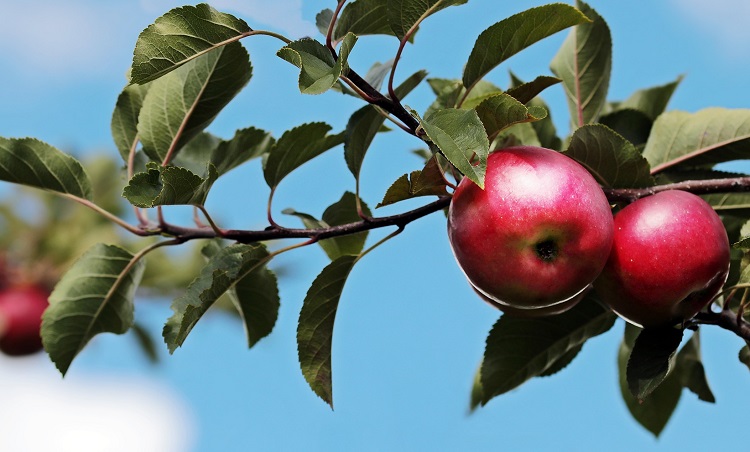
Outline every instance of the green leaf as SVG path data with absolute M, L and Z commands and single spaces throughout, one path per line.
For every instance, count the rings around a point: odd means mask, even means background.
M 643 153 L 651 165 L 653 174 L 676 166 L 698 166 L 748 158 L 750 154 L 750 109 L 738 109 L 708 108 L 695 113 L 672 111 L 660 115 L 655 122 Z
M 681 384 L 697 395 L 700 400 L 711 403 L 715 403 L 715 398 L 709 386 L 707 381 L 703 364 L 701 360 L 699 331 L 696 331 L 683 347 L 677 355 L 676 362 L 676 368 Z
M 320 94 L 332 88 L 339 78 L 348 68 L 347 61 L 349 53 L 357 40 L 357 36 L 350 33 L 343 40 L 339 52 L 338 58 L 334 59 L 329 49 L 317 41 L 307 38 L 292 42 L 278 51 L 277 55 L 286 61 L 300 68 L 299 83 L 299 89 L 304 94 Z
M 562 144 L 562 140 L 558 137 L 556 129 L 551 117 L 550 110 L 546 103 L 539 97 L 528 98 L 534 93 L 546 88 L 548 84 L 560 80 L 556 78 L 542 76 L 538 77 L 532 82 L 525 83 L 511 72 L 512 87 L 506 92 L 510 95 L 514 96 L 529 107 L 536 107 L 544 109 L 548 115 L 544 118 L 530 123 L 540 147 L 557 150 L 561 150 Z
M 119 151 L 123 161 L 127 162 L 131 151 L 135 146 L 138 140 L 138 132 L 137 127 L 139 114 L 143 104 L 144 99 L 150 87 L 150 84 L 142 85 L 130 85 L 126 86 L 118 97 L 111 121 L 111 131 L 115 144 Z
M 559 78 L 547 76 L 540 76 L 530 82 L 523 83 L 506 91 L 507 94 L 513 97 L 523 104 L 526 104 L 536 97 L 547 88 L 562 82 Z
M 144 326 L 140 325 L 138 322 L 134 322 L 130 329 L 130 330 L 134 335 L 139 347 L 150 363 L 155 364 L 159 362 L 159 354 L 157 349 L 155 340 Z
M 274 140 L 268 132 L 250 127 L 237 131 L 231 140 L 221 140 L 209 133 L 201 133 L 182 148 L 173 165 L 162 167 L 152 162 L 148 163 L 144 171 L 135 174 L 123 191 L 123 196 L 134 206 L 148 208 L 160 205 L 203 205 L 213 184 L 222 175 L 251 159 L 260 157 L 269 152 Z
M 481 370 L 482 364 L 481 362 L 476 372 L 473 380 L 472 387 L 470 395 L 469 412 L 474 412 L 482 404 L 483 396 L 483 391 L 481 379 Z
M 9 139 L 0 137 L 0 180 L 70 195 L 89 200 L 92 200 L 91 183 L 85 170 L 77 160 L 54 147 L 41 141 L 31 138 Z
M 357 203 L 356 194 L 349 192 L 345 192 L 339 201 L 328 207 L 323 213 L 322 218 L 323 222 L 331 226 L 337 226 L 360 221 L 362 219 L 357 209 Z M 365 230 L 365 232 L 326 239 L 320 241 L 321 247 L 328 248 L 326 251 L 332 261 L 343 255 L 358 255 L 363 251 L 368 234 Z M 361 207 L 363 216 L 371 217 L 371 211 L 365 203 L 360 200 L 359 206 Z
M 421 126 L 429 138 L 453 165 L 463 174 L 468 177 L 483 189 L 487 157 L 489 153 L 489 141 L 483 125 L 475 110 L 445 109 L 436 112 L 424 120 L 419 118 Z M 473 164 L 474 157 L 478 160 L 477 165 Z
M 327 135 L 331 128 L 327 123 L 316 122 L 301 125 L 285 132 L 274 145 L 269 153 L 264 169 L 264 177 L 268 185 L 273 189 L 280 183 L 282 179 L 303 164 L 326 151 L 344 142 L 344 133 L 333 135 Z
M 349 169 L 358 181 L 365 155 L 377 133 L 381 132 L 384 124 L 385 118 L 374 105 L 366 105 L 353 113 L 346 126 L 344 143 L 345 157 Z
M 738 219 L 741 225 L 739 229 L 739 234 L 738 241 L 732 244 L 733 248 L 740 250 L 745 254 L 750 250 L 750 222 L 743 218 L 744 219 Z M 730 229 L 728 226 L 727 229 L 728 234 L 730 233 Z
M 183 295 L 173 300 L 171 307 L 174 314 L 166 323 L 163 330 L 163 336 L 171 354 L 183 344 L 192 329 L 212 305 L 226 292 L 237 285 L 247 276 L 256 271 L 262 272 L 270 256 L 265 246 L 258 244 L 247 245 L 243 244 L 233 244 L 212 255 L 207 265 L 202 269 L 200 274 L 189 286 Z
M 534 107 L 530 109 L 513 97 L 506 93 L 501 93 L 488 98 L 479 104 L 476 108 L 477 113 L 487 133 L 488 137 L 492 138 L 501 131 L 517 123 L 537 121 L 546 117 L 546 111 L 540 108 Z
M 322 215 L 322 220 L 318 220 L 308 214 L 297 212 L 292 209 L 285 209 L 283 213 L 296 216 L 301 219 L 306 228 L 319 229 L 361 221 L 361 218 L 357 210 L 356 196 L 350 192 L 345 192 L 341 199 L 327 208 Z M 320 240 L 318 243 L 332 261 L 344 255 L 359 255 L 364 247 L 368 235 L 366 231 L 360 233 L 347 235 Z M 360 201 L 364 215 L 370 216 L 371 212 L 365 203 Z
M 274 143 L 274 139 L 269 132 L 256 128 L 251 127 L 237 130 L 231 140 L 222 140 L 205 133 L 199 135 L 188 143 L 179 153 L 174 162 L 175 166 L 184 167 L 205 178 L 207 174 L 207 168 L 209 163 L 213 165 L 220 176 L 248 161 L 262 156 L 269 152 Z
M 465 4 L 469 0 L 387 0 L 387 7 L 386 12 L 388 22 L 393 33 L 399 40 L 403 40 L 412 28 L 418 25 L 427 17 L 449 6 Z
M 303 375 L 313 391 L 333 408 L 331 351 L 334 325 L 336 313 L 341 295 L 346 281 L 359 256 L 346 255 L 338 258 L 325 267 L 312 284 L 304 300 L 299 319 L 297 338 L 299 361 Z
M 537 107 L 542 108 L 547 111 L 547 115 L 545 118 L 529 123 L 535 132 L 541 147 L 557 150 L 562 150 L 562 140 L 557 134 L 556 128 L 552 119 L 549 108 L 545 102 L 538 98 L 536 98 L 531 100 L 528 105 L 531 107 Z
M 541 142 L 536 130 L 533 126 L 536 122 L 521 122 L 504 129 L 500 132 L 492 143 L 491 149 L 501 149 L 506 147 L 518 145 L 541 146 Z
M 224 140 L 220 142 L 216 150 L 211 156 L 211 163 L 216 166 L 217 172 L 222 175 L 239 166 L 249 160 L 260 157 L 269 152 L 274 141 L 270 133 L 263 130 L 251 127 L 236 131 L 234 137 L 230 140 Z
M 395 59 L 391 59 L 383 63 L 375 62 L 365 75 L 364 79 L 368 84 L 377 90 L 381 88 L 386 76 L 391 72 Z M 426 71 L 420 70 L 411 76 L 400 86 L 395 89 L 397 93 L 402 90 L 406 89 L 407 93 L 420 82 L 426 75 Z M 414 86 L 408 87 L 413 83 L 412 78 L 419 77 Z
M 742 363 L 750 369 L 750 346 L 746 345 L 744 346 L 743 346 L 739 353 L 738 357 L 741 363 Z
M 445 79 L 433 78 L 427 80 L 437 97 L 425 113 L 425 117 L 428 117 L 438 110 L 449 108 L 459 108 L 468 109 L 475 108 L 481 103 L 488 98 L 502 93 L 502 89 L 490 82 L 482 80 L 477 83 L 472 90 L 467 93 L 460 80 L 456 79 Z
M 41 334 L 45 349 L 60 372 L 65 376 L 72 361 L 95 335 L 107 332 L 123 335 L 133 325 L 134 311 L 133 302 L 135 291 L 142 277 L 145 266 L 142 260 L 134 261 L 134 256 L 121 248 L 111 245 L 97 244 L 84 253 L 61 278 L 49 298 L 50 305 L 43 315 Z
M 654 122 L 644 113 L 640 111 L 632 109 L 622 109 L 604 115 L 598 120 L 601 124 L 605 125 L 616 132 L 635 145 L 638 146 L 645 144 L 650 134 Z
M 590 295 L 572 309 L 556 316 L 535 318 L 523 318 L 508 316 L 501 316 L 488 335 L 481 373 L 483 392 L 483 405 L 494 397 L 512 390 L 531 378 L 541 375 L 566 355 L 589 339 L 607 331 L 613 326 L 616 316 L 610 311 L 604 308 Z
M 566 4 L 556 3 L 533 8 L 512 16 L 492 25 L 480 34 L 475 43 L 464 70 L 462 81 L 464 86 L 470 89 L 490 71 L 515 54 L 535 43 L 566 28 L 589 21 L 580 11 Z
M 277 277 L 271 270 L 264 266 L 251 272 L 237 282 L 228 292 L 230 299 L 242 318 L 249 347 L 253 347 L 257 342 L 271 333 L 277 320 L 280 306 Z
M 456 79 L 430 78 L 426 80 L 436 97 L 436 99 L 426 112 L 428 114 L 439 109 L 454 108 L 460 99 L 460 93 L 465 92 L 460 80 Z M 494 85 L 498 92 L 503 92 L 500 88 Z
M 724 193 L 720 194 L 702 195 L 701 197 L 707 202 L 719 213 L 725 212 L 730 214 L 741 210 L 750 209 L 750 194 L 746 193 Z
M 358 181 L 365 155 L 371 144 L 376 134 L 382 130 L 385 118 L 374 106 L 368 105 L 358 110 L 350 117 L 345 131 L 344 152 L 347 166 Z M 426 71 L 418 71 L 408 78 L 395 89 L 397 95 L 401 100 L 412 91 L 426 76 Z
M 330 23 L 333 18 L 334 11 L 328 8 L 319 12 L 316 16 L 316 26 L 322 35 L 327 36 L 328 30 Z
M 357 0 L 347 4 L 341 13 L 334 30 L 333 38 L 336 42 L 340 40 L 348 33 L 352 33 L 358 36 L 379 34 L 394 35 L 388 22 L 388 17 L 387 10 L 388 0 Z
M 145 208 L 149 208 L 161 205 L 189 205 L 202 206 L 205 202 L 211 187 L 219 176 L 214 166 L 210 163 L 207 171 L 208 176 L 203 178 L 184 168 L 172 166 L 161 167 L 151 162 L 148 166 L 147 171 L 135 174 L 123 191 L 123 195 L 133 206 Z
M 247 52 L 239 43 L 233 43 L 194 59 L 183 65 L 178 69 L 153 82 L 144 99 L 138 120 L 138 133 L 142 143 L 144 152 L 153 160 L 162 164 L 166 158 L 173 157 L 175 153 L 210 124 L 218 114 L 251 79 L 252 69 Z
M 280 300 L 276 275 L 264 265 L 250 272 L 236 282 L 226 293 L 243 321 L 249 348 L 253 347 L 258 341 L 271 333 L 277 320 L 280 306 Z M 222 252 L 221 244 L 217 241 L 210 241 L 202 250 L 203 255 L 209 259 Z
M 675 356 L 684 333 L 682 329 L 668 327 L 664 328 L 643 329 L 636 339 L 628 360 L 626 376 L 629 390 L 638 401 L 643 401 L 662 383 L 675 366 Z
M 565 154 L 576 160 L 589 170 L 599 183 L 609 187 L 622 188 L 634 188 L 645 187 L 654 185 L 653 179 L 650 175 L 650 169 L 648 163 L 633 145 L 617 133 L 605 126 L 600 124 L 582 126 L 573 135 Z
M 682 393 L 682 386 L 678 377 L 674 374 L 668 375 L 661 385 L 654 390 L 649 397 L 644 400 L 640 401 L 634 397 L 629 389 L 626 375 L 628 360 L 636 338 L 640 330 L 639 328 L 628 324 L 624 338 L 620 346 L 618 354 L 619 381 L 621 394 L 631 414 L 635 420 L 654 435 L 658 437 L 668 422 L 677 406 Z
M 135 48 L 131 72 L 131 83 L 140 84 L 156 79 L 206 53 L 238 39 L 251 30 L 246 22 L 231 15 L 219 12 L 205 3 L 194 6 L 185 6 L 173 9 L 159 18 L 139 35 Z
M 573 124 L 577 128 L 596 121 L 603 107 L 605 106 L 610 77 L 612 57 L 612 45 L 610 31 L 605 21 L 596 12 L 585 3 L 578 1 L 577 3 L 582 12 L 593 21 L 577 25 L 570 33 L 551 63 L 551 68 L 554 74 L 562 80 L 566 95 Z
M 630 109 L 640 111 L 653 121 L 664 112 L 669 101 L 675 90 L 682 80 L 682 75 L 673 82 L 663 85 L 636 91 L 627 99 L 617 105 L 616 110 Z
M 409 175 L 405 174 L 393 183 L 387 191 L 383 199 L 377 206 L 377 208 L 396 203 L 404 200 L 422 196 L 447 196 L 446 182 L 435 156 L 427 161 L 423 170 L 413 171 Z
M 539 377 L 544 377 L 551 376 L 559 372 L 568 366 L 578 355 L 583 348 L 583 344 L 581 344 L 577 347 L 571 349 L 563 355 L 561 356 L 539 375 Z
M 211 160 L 211 156 L 216 153 L 216 150 L 222 140 L 218 137 L 205 131 L 198 134 L 179 150 L 178 154 L 171 160 L 171 165 L 185 168 L 196 174 L 201 175 L 206 171 L 207 165 Z

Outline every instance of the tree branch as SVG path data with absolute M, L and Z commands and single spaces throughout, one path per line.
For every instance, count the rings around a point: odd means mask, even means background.
M 738 336 L 750 342 L 750 323 L 736 313 L 728 309 L 724 309 L 719 312 L 715 312 L 711 311 L 698 313 L 693 319 L 693 323 L 696 324 L 715 325 L 727 330 L 733 332 Z
M 411 222 L 445 208 L 450 204 L 450 197 L 442 197 L 437 200 L 416 209 L 392 216 L 378 217 L 340 225 L 317 229 L 291 228 L 286 228 L 274 225 L 262 230 L 236 230 L 216 229 L 209 227 L 191 228 L 168 224 L 164 224 L 156 230 L 143 230 L 140 235 L 163 235 L 186 241 L 197 239 L 207 239 L 219 237 L 243 243 L 253 243 L 257 242 L 282 239 L 305 238 L 315 240 L 322 240 L 328 238 L 353 234 L 383 227 L 394 226 L 402 229 Z
M 621 189 L 605 188 L 603 189 L 608 199 L 613 202 L 632 202 L 640 198 L 669 190 L 682 190 L 697 194 L 726 193 L 746 192 L 750 191 L 750 177 L 740 177 L 736 178 L 730 178 L 699 180 L 691 180 L 668 184 L 659 185 L 650 187 L 633 189 Z
M 346 77 L 369 97 L 368 102 L 387 111 L 404 123 L 410 130 L 412 134 L 416 135 L 416 131 L 420 123 L 399 103 L 395 102 L 382 94 L 368 83 L 353 70 L 350 69 L 346 75 Z
M 407 128 L 407 132 L 417 136 L 416 131 L 420 123 L 402 106 L 391 89 L 392 98 L 388 98 L 381 93 L 360 76 L 353 69 L 349 68 L 340 78 L 347 84 L 368 103 L 379 107 L 401 120 Z M 339 0 L 328 29 L 326 37 L 326 46 L 336 61 L 338 57 L 332 38 L 332 35 L 338 15 L 347 0 Z

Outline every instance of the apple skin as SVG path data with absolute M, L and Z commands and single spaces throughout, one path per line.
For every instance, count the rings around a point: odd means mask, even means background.
M 24 285 L 20 286 L 12 286 L 0 291 L 0 351 L 11 356 L 21 356 L 35 353 L 43 349 L 40 333 L 43 312 L 47 308 L 49 292 L 40 287 L 33 285 Z
M 563 302 L 546 307 L 525 309 L 511 306 L 505 304 L 501 304 L 485 295 L 474 287 L 472 286 L 477 295 L 484 301 L 492 307 L 501 311 L 506 315 L 518 318 L 536 318 L 552 316 L 566 312 L 575 306 L 585 297 L 587 290 L 583 291 L 574 297 Z
M 724 224 L 711 206 L 698 196 L 684 191 L 671 190 L 658 193 L 638 200 L 628 205 L 615 215 L 615 235 L 612 251 L 604 270 L 594 284 L 595 289 L 602 299 L 621 317 L 631 323 L 645 328 L 678 324 L 691 318 L 707 305 L 721 290 L 727 278 L 730 260 L 730 247 Z
M 448 237 L 456 260 L 472 286 L 485 296 L 501 305 L 523 309 L 543 308 L 566 302 L 576 297 L 597 277 L 606 262 L 613 240 L 613 221 L 610 206 L 600 186 L 585 168 L 570 158 L 556 151 L 532 146 L 516 146 L 493 152 L 488 157 L 484 191 L 467 177 L 463 179 L 455 190 L 448 214 Z

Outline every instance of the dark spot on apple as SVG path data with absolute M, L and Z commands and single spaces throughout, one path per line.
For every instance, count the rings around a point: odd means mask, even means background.
M 548 239 L 536 243 L 535 248 L 537 255 L 542 261 L 549 262 L 553 261 L 556 257 L 558 253 L 558 248 L 556 243 L 552 239 Z

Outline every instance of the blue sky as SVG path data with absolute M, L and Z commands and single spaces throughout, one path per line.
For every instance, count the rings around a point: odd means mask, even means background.
M 132 336 L 97 337 L 76 361 L 63 382 L 44 355 L 22 360 L 0 359 L 0 388 L 13 388 L 0 405 L 0 450 L 50 450 L 44 438 L 55 438 L 57 450 L 102 450 L 103 440 L 119 439 L 109 450 L 170 451 L 299 450 L 560 450 L 698 450 L 733 445 L 750 397 L 743 389 L 750 381 L 748 370 L 735 359 L 742 342 L 726 331 L 704 327 L 703 356 L 718 404 L 705 404 L 686 391 L 671 422 L 657 441 L 631 419 L 618 393 L 615 358 L 623 324 L 589 342 L 571 366 L 555 377 L 533 380 L 470 416 L 466 412 L 471 381 L 488 331 L 499 315 L 473 295 L 449 252 L 443 217 L 435 215 L 409 225 L 404 233 L 361 260 L 348 280 L 337 317 L 334 345 L 334 413 L 309 390 L 299 370 L 294 339 L 297 316 L 308 285 L 327 261 L 320 249 L 303 249 L 283 258 L 291 273 L 281 281 L 282 309 L 274 333 L 248 352 L 239 323 L 219 315 L 209 316 L 197 326 L 183 347 L 152 368 L 135 348 Z M 0 0 L 0 137 L 33 136 L 77 153 L 104 152 L 117 155 L 109 134 L 110 115 L 130 61 L 137 34 L 163 12 L 182 3 L 172 1 Z M 636 89 L 667 83 L 685 74 L 669 108 L 694 111 L 711 106 L 749 108 L 750 28 L 746 24 L 750 6 L 742 0 L 680 0 L 619 2 L 593 0 L 589 3 L 608 21 L 615 44 L 610 99 L 623 99 Z M 280 44 L 267 37 L 244 41 L 254 64 L 254 79 L 209 129 L 227 138 L 238 128 L 254 125 L 278 133 L 304 122 L 323 119 L 339 130 L 359 104 L 340 95 L 302 96 L 297 91 L 295 69 L 274 56 Z M 505 2 L 474 0 L 442 12 L 426 22 L 398 68 L 400 78 L 424 67 L 432 77 L 458 77 L 477 35 L 491 24 L 543 1 Z M 275 205 L 317 214 L 354 185 L 340 153 L 334 150 L 293 173 L 279 189 Z M 207 207 L 226 227 L 263 227 L 266 189 L 257 165 L 233 171 L 217 184 Z M 335 2 L 279 0 L 222 0 L 213 4 L 246 19 L 255 28 L 270 28 L 295 38 L 312 32 L 315 13 Z M 409 152 L 419 143 L 394 133 L 378 138 L 363 169 L 363 197 L 372 207 L 396 178 L 420 165 Z M 512 58 L 488 77 L 499 85 L 507 85 L 509 68 L 526 80 L 549 72 L 548 65 L 565 35 L 565 31 Z M 397 48 L 394 38 L 370 37 L 358 41 L 351 64 L 363 74 L 372 62 L 390 59 Z M 170 312 L 163 300 L 140 300 L 136 313 L 157 335 Z M 545 95 L 559 129 L 567 131 L 567 113 L 560 87 Z M 420 112 L 430 104 L 427 86 L 418 89 L 405 101 Z M 51 433 L 42 435 L 28 429 L 32 424 Z M 399 206 L 379 213 L 394 213 Z

